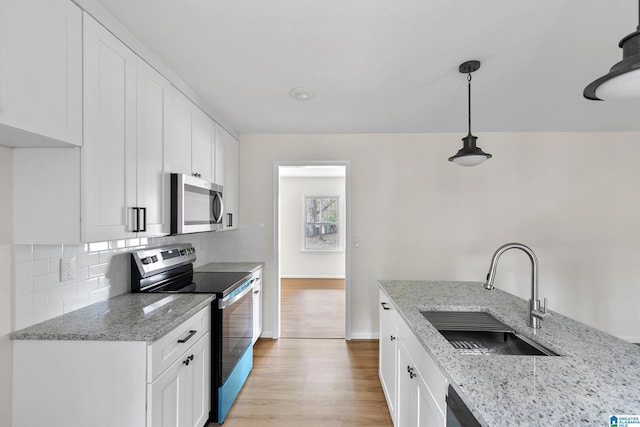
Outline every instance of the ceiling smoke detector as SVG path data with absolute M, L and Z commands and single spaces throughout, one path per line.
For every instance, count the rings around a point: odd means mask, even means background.
M 289 95 L 293 98 L 299 101 L 308 101 L 312 99 L 315 95 L 313 91 L 311 89 L 302 87 L 296 87 L 298 88 L 294 88 L 289 91 Z

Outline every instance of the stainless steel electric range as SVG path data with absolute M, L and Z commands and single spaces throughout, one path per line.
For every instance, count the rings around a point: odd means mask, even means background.
M 199 273 L 193 271 L 193 263 L 196 259 L 196 251 L 191 244 L 173 244 L 132 252 L 131 277 L 131 292 L 176 293 L 207 293 L 217 295 L 212 307 L 211 342 L 211 402 L 210 421 L 222 424 L 237 395 L 242 387 L 252 367 L 253 305 L 252 291 L 254 283 L 250 272 L 227 272 Z

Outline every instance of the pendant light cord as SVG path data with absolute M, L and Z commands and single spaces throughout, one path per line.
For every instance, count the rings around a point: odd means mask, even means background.
M 472 77 L 470 72 L 467 77 L 468 83 L 468 135 L 471 135 L 471 81 Z

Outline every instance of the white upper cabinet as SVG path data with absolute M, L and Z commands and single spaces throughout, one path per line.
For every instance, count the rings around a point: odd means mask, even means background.
M 144 221 L 144 231 L 139 231 L 138 236 L 168 234 L 170 214 L 169 203 L 170 195 L 163 163 L 165 107 L 167 105 L 171 86 L 167 80 L 139 57 L 137 63 L 137 127 L 136 150 L 136 208 L 145 210 L 140 212 Z
M 90 16 L 84 15 L 84 146 L 82 150 L 82 234 L 84 241 L 108 240 L 135 236 L 131 226 L 138 217 L 127 208 L 135 205 L 136 109 L 136 80 L 137 58 L 133 52 Z
M 239 182 L 238 178 L 239 168 L 239 144 L 237 140 L 223 128 L 216 124 L 215 129 L 215 178 L 216 183 L 223 186 L 224 213 L 224 230 L 238 228 L 238 200 Z
M 197 176 L 209 181 L 213 181 L 213 165 L 212 161 L 213 139 L 213 122 L 208 116 L 177 89 L 172 88 L 168 109 L 165 148 L 165 169 L 170 173 L 180 173 Z
M 168 82 L 107 30 L 89 16 L 85 15 L 84 31 L 85 91 L 85 142 L 82 153 L 82 236 L 84 241 L 108 240 L 138 236 L 163 234 L 167 232 L 167 188 L 163 166 L 164 106 L 170 87 Z
M 213 121 L 200 110 L 194 110 L 192 113 L 192 167 L 193 173 L 197 173 L 201 178 L 210 182 L 214 181 L 213 170 Z
M 71 144 L 78 146 L 82 145 L 82 13 L 80 8 L 68 0 L 0 0 L 0 145 L 17 146 L 38 146 L 42 147 Z

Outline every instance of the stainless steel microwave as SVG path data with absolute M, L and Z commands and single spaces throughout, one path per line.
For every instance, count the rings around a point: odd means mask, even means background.
M 223 187 L 194 176 L 171 173 L 171 234 L 183 234 L 218 230 L 223 228 L 224 205 L 223 200 Z

